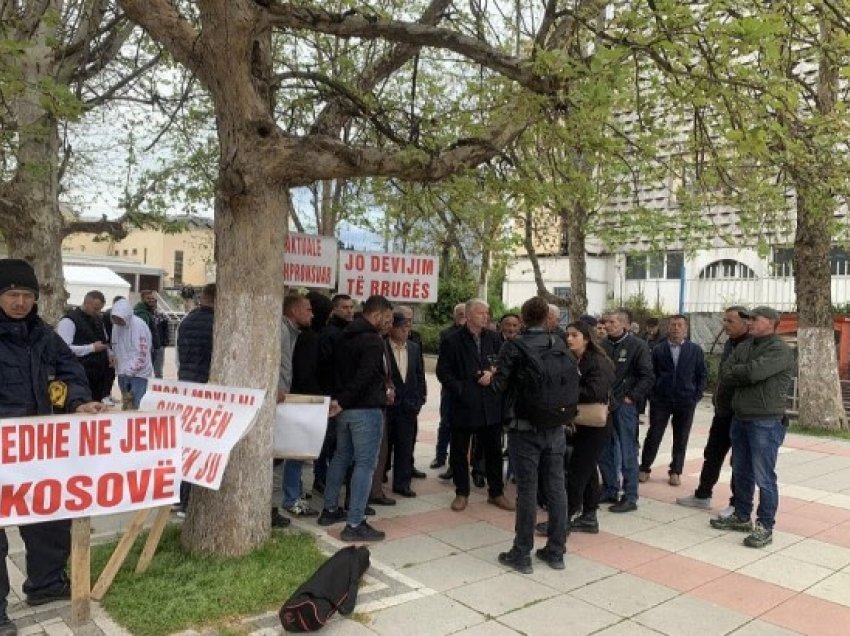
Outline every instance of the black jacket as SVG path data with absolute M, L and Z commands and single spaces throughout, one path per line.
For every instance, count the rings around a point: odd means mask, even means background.
M 479 385 L 478 380 L 482 371 L 490 368 L 489 356 L 494 358 L 498 355 L 501 344 L 497 333 L 485 329 L 481 333 L 481 352 L 477 350 L 472 334 L 465 326 L 446 336 L 441 342 L 436 372 L 439 380 L 451 396 L 450 425 L 459 429 L 476 429 L 499 424 L 502 418 L 501 396 L 490 388 Z
M 677 365 L 674 364 L 669 340 L 665 339 L 651 351 L 653 370 L 655 377 L 654 385 L 650 399 L 655 402 L 679 404 L 688 403 L 696 404 L 702 398 L 707 379 L 707 373 L 703 351 L 701 347 L 688 340 L 682 342 Z
M 505 340 L 498 336 L 502 344 L 497 363 L 497 368 L 492 385 L 495 392 L 503 394 L 503 416 L 507 427 L 511 429 L 524 430 L 534 430 L 534 424 L 523 410 L 522 401 L 518 399 L 515 388 L 518 381 L 516 373 L 525 363 L 525 354 L 519 349 L 516 340 L 521 340 L 531 351 L 543 351 L 549 348 L 562 351 L 574 359 L 567 349 L 565 339 L 556 333 L 546 331 L 541 328 L 531 328 L 520 333 L 515 340 Z M 579 377 L 576 372 L 574 379 L 575 384 L 579 384 Z
M 614 363 L 616 379 L 611 391 L 611 410 L 613 411 L 621 405 L 625 397 L 629 397 L 633 403 L 638 404 L 646 399 L 653 387 L 654 377 L 649 349 L 645 341 L 627 332 L 614 342 L 609 337 L 599 342 Z
M 577 361 L 580 375 L 579 388 L 579 404 L 608 403 L 610 389 L 615 381 L 614 366 L 608 358 L 600 354 L 588 351 Z
M 333 395 L 343 409 L 371 409 L 386 407 L 387 390 L 390 385 L 389 375 L 389 363 L 384 340 L 373 326 L 363 316 L 358 316 L 344 329 L 334 350 L 333 360 L 334 382 L 335 389 Z
M 109 337 L 106 332 L 102 318 L 98 315 L 93 317 L 78 307 L 65 314 L 65 318 L 69 319 L 74 325 L 75 329 L 72 345 L 88 345 L 96 342 L 109 343 Z M 85 369 L 93 374 L 105 372 L 109 365 L 109 358 L 107 350 L 93 352 L 77 358 Z
M 64 382 L 67 387 L 67 398 L 61 412 L 74 412 L 78 405 L 91 400 L 91 394 L 83 367 L 62 339 L 45 323 L 40 319 L 34 309 L 26 319 L 13 321 L 0 309 L 0 417 L 8 418 L 52 414 L 54 410 L 49 395 L 49 383 L 54 380 Z
M 178 373 L 178 380 L 205 383 L 209 380 L 213 343 L 214 311 L 212 307 L 202 305 L 193 310 L 183 319 L 178 328 L 177 349 L 177 354 L 179 366 Z
M 350 323 L 332 314 L 327 323 L 322 329 L 319 335 L 318 349 L 319 371 L 319 380 L 324 394 L 331 394 L 334 389 L 334 376 L 333 361 L 335 348 L 341 337 L 343 331 Z
M 290 388 L 290 392 L 294 394 L 311 395 L 323 395 L 319 377 L 319 334 L 308 328 L 301 331 L 296 341 L 292 356 L 292 380 Z
M 426 401 L 426 382 L 422 359 L 421 350 L 415 342 L 409 340 L 406 344 L 407 350 L 407 370 L 406 377 L 402 378 L 392 350 L 392 343 L 387 341 L 392 382 L 395 389 L 395 401 L 387 410 L 404 415 L 413 416 L 417 415 Z

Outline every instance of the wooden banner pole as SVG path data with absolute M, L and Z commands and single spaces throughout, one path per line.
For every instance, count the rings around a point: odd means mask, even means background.
M 120 569 L 140 532 L 148 515 L 148 510 L 141 510 L 136 512 L 125 532 L 91 592 L 91 598 L 98 601 L 102 599 L 112 583 L 117 573 Z
M 89 517 L 72 519 L 71 526 L 71 625 L 78 628 L 90 621 L 90 605 L 91 593 L 90 572 L 91 550 L 91 523 Z

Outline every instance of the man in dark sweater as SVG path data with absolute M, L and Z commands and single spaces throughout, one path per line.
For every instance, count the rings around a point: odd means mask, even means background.
M 608 509 L 612 512 L 623 513 L 637 510 L 638 489 L 637 406 L 645 399 L 653 385 L 654 377 L 649 350 L 645 341 L 629 332 L 630 318 L 626 310 L 607 311 L 603 316 L 607 337 L 600 344 L 614 363 L 616 378 L 611 390 L 610 407 L 613 424 L 613 434 L 610 442 L 600 458 L 599 466 L 603 481 L 602 501 L 617 502 Z M 622 484 L 623 496 L 619 499 L 619 492 Z
M 339 503 L 340 490 L 349 466 L 353 463 L 350 503 L 346 525 L 341 534 L 343 541 L 378 541 L 386 537 L 384 533 L 373 528 L 365 521 L 365 511 L 381 444 L 383 431 L 384 407 L 393 403 L 394 393 L 389 377 L 389 363 L 385 344 L 382 335 L 389 330 L 392 320 L 392 305 L 382 296 L 372 296 L 364 303 L 362 313 L 345 328 L 335 349 L 333 359 L 335 385 L 331 410 L 339 410 L 336 424 L 337 448 L 329 467 L 324 495 L 324 508 L 318 520 L 320 525 L 329 525 L 346 520 L 346 513 Z
M 704 453 L 704 461 L 700 475 L 699 484 L 693 495 L 678 498 L 677 503 L 682 506 L 710 509 L 713 489 L 719 478 L 723 463 L 731 447 L 730 429 L 733 413 L 731 403 L 733 390 L 723 380 L 722 365 L 731 355 L 737 346 L 750 338 L 749 331 L 749 314 L 747 308 L 740 306 L 731 306 L 724 312 L 723 327 L 728 337 L 721 356 L 720 371 L 713 397 L 715 412 L 709 431 Z M 734 511 L 735 489 L 734 478 L 730 483 L 732 494 L 728 507 L 719 514 L 723 517 L 729 517 Z
M 430 465 L 431 470 L 445 466 L 447 461 L 451 434 L 450 429 L 450 419 L 451 395 L 443 385 L 440 396 L 440 417 L 438 429 L 435 458 Z M 453 324 L 440 332 L 439 337 L 440 345 L 450 335 L 463 328 L 466 323 L 466 303 L 459 303 L 453 309 Z M 443 473 L 439 474 L 440 479 L 452 480 L 452 468 L 450 467 Z
M 719 517 L 711 520 L 711 526 L 717 529 L 749 532 L 743 544 L 757 549 L 772 543 L 772 533 L 779 502 L 777 480 L 775 470 L 779 447 L 783 444 L 787 426 L 786 407 L 787 395 L 792 383 L 796 364 L 792 350 L 775 332 L 779 319 L 779 313 L 773 308 L 762 306 L 752 309 L 749 329 L 752 339 L 740 344 L 722 366 L 725 381 L 734 391 L 731 404 L 734 415 L 730 427 L 733 455 L 733 474 L 736 486 L 735 497 L 735 513 L 729 517 Z M 755 485 L 760 489 L 756 524 L 751 523 Z
M 198 307 L 193 310 L 183 319 L 178 328 L 177 347 L 178 369 L 178 380 L 205 383 L 209 380 L 213 342 L 214 311 L 216 292 L 216 284 L 205 285 L 201 292 Z
M 672 419 L 673 437 L 672 459 L 668 471 L 669 485 L 680 486 L 686 451 L 696 405 L 701 399 L 705 387 L 707 374 L 703 352 L 701 347 L 686 339 L 688 332 L 688 322 L 685 316 L 676 314 L 668 319 L 668 338 L 654 347 L 651 354 L 655 382 L 650 397 L 650 425 L 644 440 L 639 477 L 640 482 L 647 482 L 668 422 Z

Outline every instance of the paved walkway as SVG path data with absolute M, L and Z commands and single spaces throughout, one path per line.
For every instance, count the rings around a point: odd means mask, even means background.
M 641 485 L 639 511 L 624 515 L 600 514 L 601 534 L 570 536 L 566 570 L 558 572 L 536 563 L 533 575 L 524 576 L 502 568 L 495 555 L 511 546 L 514 515 L 487 505 L 485 490 L 474 490 L 467 510 L 459 514 L 448 510 L 454 490 L 428 469 L 429 479 L 415 481 L 416 499 L 400 499 L 396 507 L 380 507 L 373 525 L 387 532 L 387 540 L 372 546 L 372 567 L 367 573 L 353 618 L 335 618 L 322 632 L 334 635 L 402 634 L 415 635 L 588 634 L 623 635 L 699 633 L 703 634 L 774 635 L 799 633 L 825 635 L 850 633 L 850 443 L 789 434 L 781 451 L 779 465 L 781 501 L 773 545 L 761 551 L 743 547 L 741 534 L 717 532 L 708 526 L 709 512 L 678 507 L 673 501 L 695 487 L 711 412 L 709 405 L 699 406 L 681 488 L 666 484 L 669 431 L 650 482 Z M 34 615 L 12 597 L 11 615 L 26 626 L 21 634 L 69 634 L 67 608 L 51 606 Z M 432 459 L 437 420 L 438 386 L 429 374 L 430 400 L 420 420 L 417 466 L 425 470 Z M 244 632 L 260 635 L 282 633 L 275 613 L 245 619 Z M 295 527 L 317 534 L 329 551 L 343 545 L 338 540 L 339 525 L 328 534 L 313 521 L 295 521 Z M 97 607 L 93 624 L 79 634 L 123 634 Z M 729 492 L 727 469 L 715 491 L 716 510 L 725 506 Z M 121 519 L 99 521 L 102 531 L 121 527 Z M 20 589 L 20 573 L 13 570 L 13 588 Z

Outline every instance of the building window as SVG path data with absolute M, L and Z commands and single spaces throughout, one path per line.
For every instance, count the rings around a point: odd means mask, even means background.
M 755 279 L 755 272 L 747 265 L 733 259 L 723 259 L 711 263 L 704 268 L 699 275 L 699 279 Z
M 659 279 L 677 279 L 681 277 L 684 264 L 684 254 L 681 250 L 646 254 L 626 255 L 626 280 Z
M 793 248 L 774 248 L 773 253 L 773 258 L 771 264 L 771 272 L 773 276 L 782 277 L 789 277 L 793 276 Z
M 125 249 L 123 251 L 123 256 L 127 256 L 128 255 L 128 251 L 129 250 Z
M 119 255 L 120 257 L 120 251 L 116 249 L 115 251 L 114 249 L 114 256 L 118 257 Z
M 846 276 L 850 275 L 850 252 L 846 249 L 838 247 L 833 247 L 830 252 L 831 270 L 831 274 L 835 276 Z
M 133 248 L 132 251 L 132 255 L 135 256 L 139 253 L 138 252 L 137 248 Z
M 173 283 L 175 286 L 183 284 L 183 266 L 184 252 L 181 250 L 176 250 L 174 254 L 173 279 Z
M 564 287 L 554 286 L 553 289 L 553 295 L 554 295 L 560 298 L 569 299 L 571 294 L 571 287 Z

